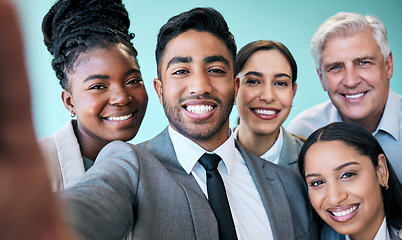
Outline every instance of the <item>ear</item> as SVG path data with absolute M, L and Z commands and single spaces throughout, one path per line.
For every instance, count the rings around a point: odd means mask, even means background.
M 71 113 L 71 112 L 75 113 L 74 100 L 73 102 L 72 94 L 69 92 L 63 89 L 61 95 L 62 100 L 66 109 Z
M 393 58 L 392 53 L 391 51 L 385 60 L 385 62 L 387 74 L 388 79 L 391 79 L 393 75 Z
M 325 80 L 324 77 L 322 73 L 319 69 L 316 69 L 318 75 L 320 79 L 320 81 L 324 91 L 327 91 L 326 86 Z
M 297 89 L 297 84 L 298 83 L 294 82 L 293 87 L 293 96 L 295 96 Z
M 158 96 L 160 104 L 163 104 L 162 98 L 163 94 L 163 90 L 162 85 L 163 87 L 162 81 L 159 79 L 155 78 L 153 81 L 154 88 Z
M 380 185 L 384 187 L 387 186 L 388 186 L 388 182 L 389 174 L 388 168 L 385 155 L 384 154 L 380 154 L 378 157 L 378 164 L 376 168 L 376 172 L 378 181 Z
M 240 85 L 240 79 L 237 75 L 234 80 L 235 88 L 235 103 L 236 105 L 236 101 L 238 93 L 238 92 Z

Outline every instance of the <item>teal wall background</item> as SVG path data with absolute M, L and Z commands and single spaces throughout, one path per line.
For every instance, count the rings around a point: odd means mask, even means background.
M 239 49 L 251 41 L 263 39 L 280 41 L 288 47 L 296 59 L 299 70 L 297 82 L 298 88 L 291 113 L 284 125 L 301 111 L 316 104 L 328 100 L 328 96 L 322 89 L 309 52 L 310 46 L 310 39 L 317 28 L 324 20 L 340 11 L 349 11 L 378 16 L 382 19 L 388 31 L 388 36 L 394 59 L 394 75 L 391 81 L 391 86 L 397 94 L 402 94 L 402 0 L 356 0 L 352 1 L 348 0 L 327 1 L 323 0 L 284 0 L 280 1 L 264 0 L 153 0 L 142 1 L 134 0 L 123 0 L 129 12 L 132 23 L 130 30 L 137 35 L 133 41 L 139 53 L 138 57 L 142 73 L 149 96 L 149 104 L 145 118 L 138 134 L 132 142 L 137 143 L 150 139 L 166 127 L 168 123 L 153 87 L 152 80 L 157 76 L 154 52 L 158 30 L 171 16 L 198 6 L 206 6 L 215 8 L 223 14 L 234 36 Z M 21 20 L 25 41 L 27 65 L 31 83 L 35 129 L 38 137 L 51 135 L 64 125 L 70 117 L 61 100 L 61 88 L 51 67 L 51 57 L 44 45 L 41 30 L 42 19 L 55 0 L 14 0 L 17 5 Z M 235 106 L 230 119 L 232 127 L 236 125 L 237 113 Z

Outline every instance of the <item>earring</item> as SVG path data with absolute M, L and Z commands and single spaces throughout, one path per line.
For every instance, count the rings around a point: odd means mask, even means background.
M 382 185 L 382 187 L 386 188 L 385 189 L 386 191 L 389 187 L 387 182 L 384 182 Z
M 71 110 L 70 115 L 72 118 L 76 116 L 76 114 L 72 111 L 74 110 Z

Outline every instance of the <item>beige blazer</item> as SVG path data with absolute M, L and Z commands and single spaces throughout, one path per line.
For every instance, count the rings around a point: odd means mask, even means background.
M 85 173 L 85 170 L 82 156 L 78 142 L 73 129 L 73 121 L 77 120 L 70 120 L 59 130 L 54 135 L 39 139 L 38 141 L 43 154 L 46 160 L 48 170 L 51 183 L 52 190 L 57 191 L 64 190 L 66 185 L 73 179 Z

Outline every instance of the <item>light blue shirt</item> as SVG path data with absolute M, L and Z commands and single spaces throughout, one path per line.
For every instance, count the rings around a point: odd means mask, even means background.
M 213 151 L 215 154 L 219 155 L 222 159 L 218 166 L 218 170 L 224 183 L 235 226 L 238 239 L 269 239 L 273 239 L 272 231 L 270 227 L 270 223 L 260 196 L 253 180 L 241 154 L 235 146 L 234 134 L 230 130 L 228 139 L 223 144 Z M 188 174 L 192 174 L 207 198 L 206 175 L 205 169 L 198 163 L 198 159 L 207 151 L 192 141 L 180 134 L 169 126 L 169 134 L 173 143 L 174 149 L 179 162 Z
M 402 96 L 397 94 L 390 88 L 383 115 L 377 128 L 373 134 L 382 147 L 388 159 L 391 163 L 400 181 L 402 181 L 402 158 L 399 151 L 402 149 Z M 302 112 L 293 119 L 288 125 L 287 130 L 292 133 L 300 136 L 307 137 L 316 130 L 333 122 L 343 122 L 339 112 L 332 103 L 330 100 L 312 107 Z

